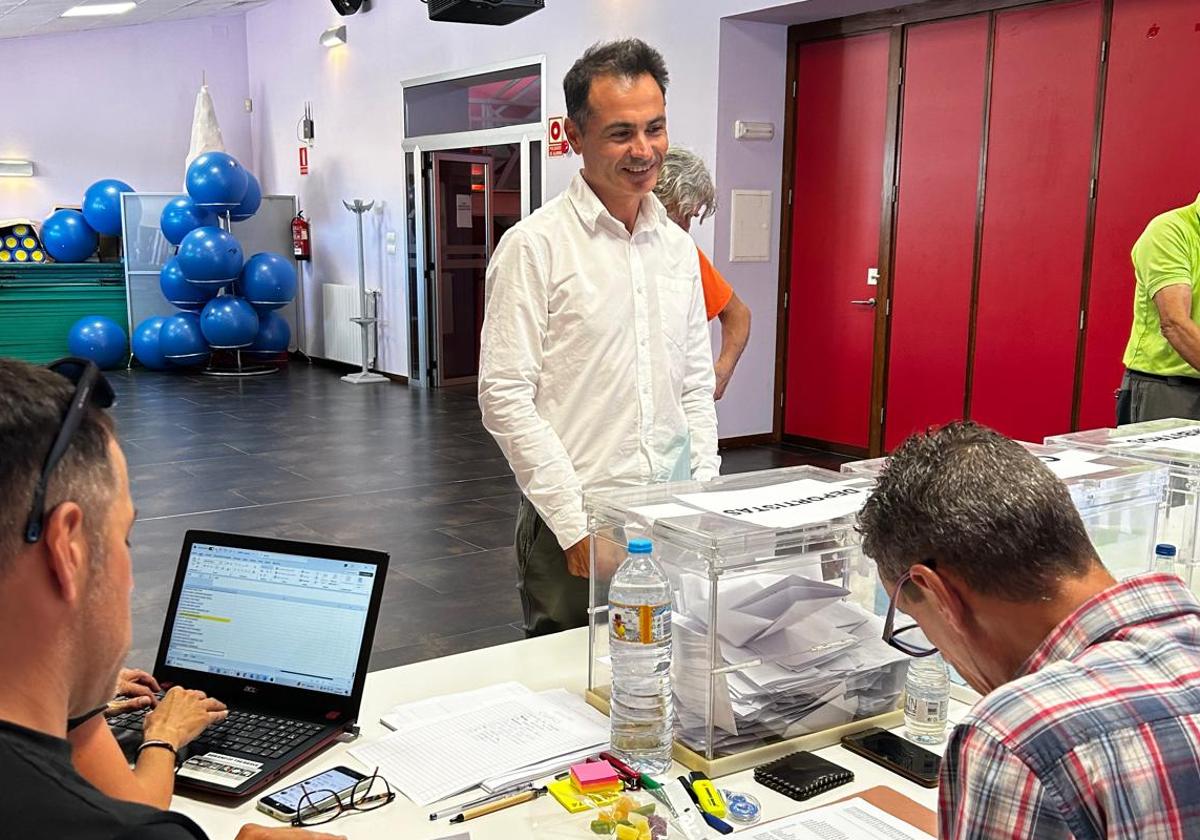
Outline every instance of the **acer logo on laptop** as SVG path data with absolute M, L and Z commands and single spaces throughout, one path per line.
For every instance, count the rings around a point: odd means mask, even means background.
M 243 693 L 253 694 L 257 694 L 259 690 L 257 686 L 251 685 L 244 685 L 242 689 Z

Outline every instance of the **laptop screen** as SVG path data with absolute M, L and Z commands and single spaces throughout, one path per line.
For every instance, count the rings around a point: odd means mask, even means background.
M 345 696 L 352 694 L 377 569 L 376 565 L 196 542 L 191 549 L 166 652 L 166 666 Z

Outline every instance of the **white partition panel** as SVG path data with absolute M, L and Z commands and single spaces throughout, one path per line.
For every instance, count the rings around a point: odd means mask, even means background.
M 126 193 L 121 196 L 127 294 L 131 329 L 147 317 L 172 315 L 180 311 L 164 299 L 159 286 L 159 271 L 177 251 L 161 233 L 159 222 L 162 210 L 179 193 Z M 264 195 L 259 210 L 249 220 L 232 223 L 232 233 L 241 245 L 246 259 L 257 253 L 270 251 L 292 259 L 291 221 L 296 214 L 296 198 L 290 195 Z M 290 350 L 307 351 L 307 337 L 303 335 L 303 291 L 298 265 L 297 270 L 297 296 L 294 302 L 277 311 L 288 321 L 291 332 Z

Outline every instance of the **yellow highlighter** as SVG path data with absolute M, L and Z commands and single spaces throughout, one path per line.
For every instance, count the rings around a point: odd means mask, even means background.
M 715 786 L 703 772 L 694 771 L 690 774 L 692 790 L 695 794 L 701 808 L 706 812 L 720 819 L 725 817 L 727 811 L 726 804 L 720 793 Z

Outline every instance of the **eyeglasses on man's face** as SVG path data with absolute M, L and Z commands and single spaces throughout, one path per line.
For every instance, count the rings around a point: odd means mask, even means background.
M 917 623 L 911 623 L 896 629 L 897 601 L 903 588 L 911 579 L 911 569 L 900 577 L 890 599 L 882 636 L 883 641 L 894 648 L 912 657 L 926 657 L 937 653 L 938 649 L 928 644 Z

